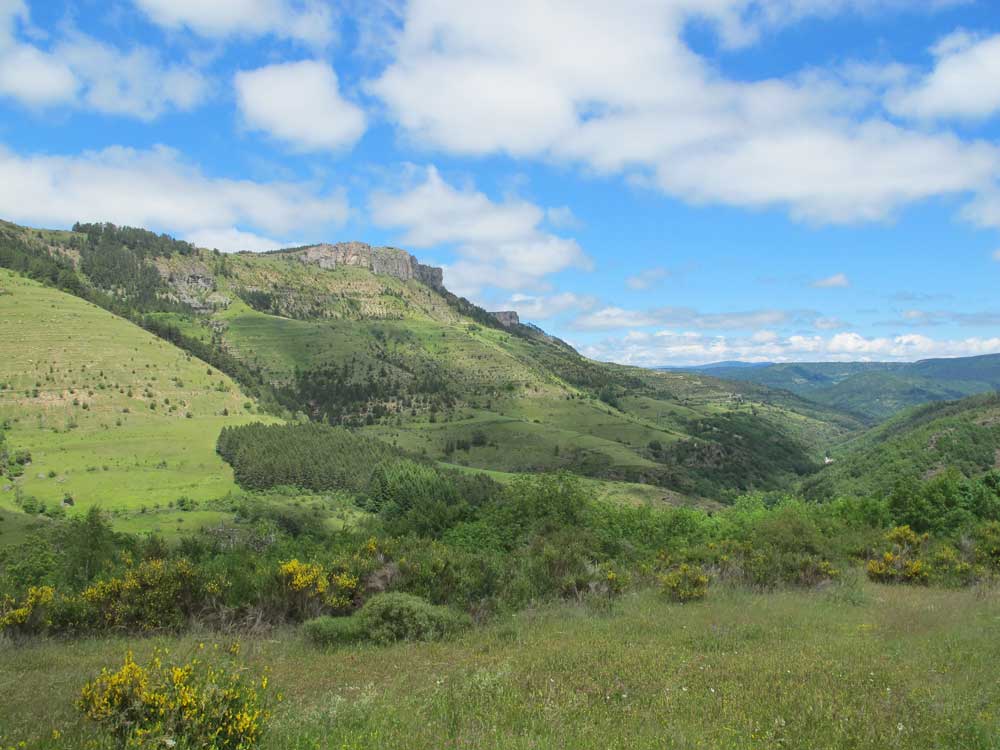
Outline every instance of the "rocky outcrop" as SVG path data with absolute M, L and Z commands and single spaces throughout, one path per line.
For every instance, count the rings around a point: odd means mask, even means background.
M 442 269 L 420 264 L 415 257 L 400 249 L 389 247 L 376 247 L 360 242 L 346 242 L 333 244 L 320 244 L 292 252 L 302 263 L 315 264 L 325 269 L 333 269 L 339 266 L 348 266 L 364 268 L 376 274 L 391 276 L 405 281 L 416 280 L 439 291 L 444 289 Z
M 506 328 L 513 328 L 521 324 L 519 318 L 517 311 L 496 311 L 490 313 L 500 324 Z

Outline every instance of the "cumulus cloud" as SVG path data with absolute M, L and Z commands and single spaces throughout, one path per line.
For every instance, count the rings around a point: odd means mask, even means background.
M 262 131 L 298 149 L 309 151 L 341 149 L 356 142 L 366 129 L 366 118 L 362 109 L 341 96 L 337 73 L 327 63 L 306 60 L 268 66 L 254 70 L 239 72 L 235 78 L 237 101 L 242 117 L 250 128 Z
M 188 29 L 204 37 L 219 38 L 234 36 L 248 37 L 270 35 L 314 45 L 326 45 L 335 38 L 334 17 L 330 4 L 316 0 L 134 0 L 135 5 L 154 22 L 168 29 Z
M 831 276 L 814 281 L 811 285 L 816 288 L 845 288 L 850 286 L 850 281 L 846 274 L 842 273 L 838 273 Z
M 374 192 L 370 199 L 371 217 L 377 225 L 403 230 L 401 242 L 412 247 L 454 246 L 459 259 L 445 268 L 446 281 L 449 287 L 463 294 L 475 295 L 485 287 L 522 290 L 540 286 L 546 276 L 571 268 L 588 269 L 592 267 L 590 260 L 575 240 L 546 232 L 540 226 L 545 218 L 545 211 L 532 203 L 513 197 L 498 203 L 472 187 L 456 188 L 444 180 L 434 166 L 416 172 L 417 182 L 402 192 Z
M 291 245 L 250 232 L 243 231 L 233 227 L 227 228 L 210 228 L 199 230 L 186 234 L 184 239 L 198 247 L 217 249 L 223 252 L 259 251 L 277 250 Z
M 981 38 L 964 31 L 959 31 L 944 38 L 933 49 L 935 63 L 931 71 L 910 85 L 896 89 L 887 96 L 887 107 L 894 113 L 901 116 L 924 119 L 948 118 L 981 119 L 992 115 L 1000 109 L 1000 34 Z
M 597 298 L 587 295 L 581 295 L 571 292 L 564 292 L 550 295 L 530 295 L 519 293 L 514 294 L 508 299 L 495 307 L 501 309 L 517 311 L 521 319 L 545 320 L 553 318 L 568 312 L 589 309 L 597 305 Z
M 582 164 L 599 172 L 620 174 L 693 203 L 720 203 L 750 207 L 786 206 L 796 218 L 819 222 L 854 222 L 886 219 L 902 206 L 931 197 L 987 191 L 1000 169 L 1000 150 L 992 143 L 964 141 L 952 134 L 905 129 L 879 113 L 878 100 L 887 85 L 886 75 L 848 78 L 814 71 L 755 81 L 728 80 L 685 43 L 685 28 L 697 17 L 716 25 L 723 39 L 734 44 L 754 39 L 759 30 L 780 26 L 811 14 L 906 6 L 902 2 L 795 0 L 773 3 L 745 0 L 629 2 L 626 7 L 592 0 L 517 0 L 501 5 L 468 4 L 457 0 L 413 0 L 406 8 L 393 62 L 369 86 L 404 132 L 421 144 L 456 154 L 548 158 Z
M 920 334 L 912 334 L 890 337 L 867 337 L 856 332 L 842 332 L 828 337 L 795 335 L 783 337 L 764 331 L 750 337 L 709 336 L 698 332 L 664 330 L 653 333 L 634 332 L 622 337 L 607 339 L 581 348 L 582 353 L 596 359 L 645 366 L 701 364 L 715 361 L 735 359 L 747 361 L 909 361 L 933 357 L 969 356 L 1000 351 L 1000 337 L 975 337 L 960 339 L 936 339 Z
M 30 107 L 62 105 L 81 107 L 108 114 L 128 116 L 149 121 L 169 110 L 187 111 L 200 104 L 208 93 L 209 85 L 202 73 L 190 65 L 165 63 L 158 52 L 143 46 L 120 49 L 77 32 L 67 33 L 47 51 L 19 39 L 16 28 L 29 22 L 27 7 L 21 2 L 7 3 L 0 10 L 0 95 L 11 97 Z
M 318 194 L 310 186 L 283 182 L 263 183 L 206 176 L 197 166 L 186 161 L 174 150 L 161 146 L 146 150 L 115 147 L 74 156 L 18 155 L 0 145 L 0 215 L 28 224 L 65 226 L 77 221 L 110 221 L 121 224 L 154 228 L 204 240 L 212 235 L 199 234 L 209 229 L 217 231 L 243 226 L 276 233 L 289 233 L 345 221 L 349 208 L 341 192 Z M 215 234 L 217 240 L 226 236 Z

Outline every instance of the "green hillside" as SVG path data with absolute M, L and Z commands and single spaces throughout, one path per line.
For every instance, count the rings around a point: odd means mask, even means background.
M 705 371 L 716 377 L 756 383 L 772 388 L 787 390 L 817 403 L 854 415 L 870 423 L 877 423 L 907 408 L 932 401 L 953 400 L 976 394 L 1000 389 L 1000 354 L 973 357 L 925 360 L 913 363 L 886 363 L 876 362 L 775 364 L 757 367 L 715 367 Z
M 289 417 L 300 414 L 319 421 L 361 430 L 420 456 L 465 467 L 510 472 L 564 469 L 606 480 L 649 483 L 681 495 L 716 498 L 753 488 L 781 488 L 816 469 L 830 445 L 861 426 L 856 418 L 753 383 L 736 384 L 685 372 L 656 372 L 593 362 L 535 328 L 519 324 L 507 329 L 489 314 L 441 288 L 390 270 L 410 262 L 401 251 L 375 249 L 391 272 L 373 273 L 369 268 L 319 262 L 313 255 L 326 246 L 259 254 L 222 255 L 147 232 L 104 225 L 79 225 L 74 233 L 40 232 L 7 224 L 0 227 L 0 263 L 112 309 L 232 375 L 272 413 Z
M 261 418 L 239 386 L 224 374 L 136 326 L 88 302 L 0 269 L 0 422 L 6 423 L 8 450 L 31 452 L 16 483 L 6 481 L 0 493 L 0 508 L 11 510 L 26 503 L 56 509 L 68 498 L 78 510 L 98 502 L 109 509 L 166 507 L 183 496 L 199 502 L 235 490 L 231 470 L 213 451 L 220 428 Z
M 928 404 L 908 411 L 840 446 L 833 454 L 834 462 L 804 482 L 804 494 L 816 500 L 842 495 L 885 497 L 901 481 L 929 479 L 949 470 L 955 470 L 968 477 L 974 477 L 995 468 L 1000 470 L 1000 393 L 969 397 L 959 401 Z

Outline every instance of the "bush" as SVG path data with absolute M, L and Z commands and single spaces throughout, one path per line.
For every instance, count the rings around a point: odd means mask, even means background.
M 81 713 L 116 738 L 121 747 L 194 747 L 218 750 L 249 750 L 256 747 L 270 717 L 267 694 L 267 677 L 248 679 L 243 670 L 196 658 L 185 664 L 166 664 L 157 653 L 146 666 L 138 664 L 129 651 L 121 668 L 111 673 L 106 669 L 95 679 L 84 686 L 77 706 Z
M 278 574 L 285 603 L 286 612 L 296 619 L 319 615 L 322 611 L 349 612 L 360 593 L 360 580 L 358 576 L 344 569 L 329 569 L 318 563 L 303 563 L 295 558 L 279 565 Z
M 709 576 L 701 567 L 689 565 L 685 563 L 670 571 L 660 578 L 661 590 L 672 601 L 682 603 L 704 599 L 707 595 Z
M 1000 572 L 1000 522 L 992 521 L 981 526 L 977 531 L 975 536 L 976 546 L 976 557 L 978 562 L 996 572 Z
M 929 534 L 917 534 L 908 524 L 892 528 L 885 536 L 885 540 L 891 545 L 892 549 L 885 551 L 881 557 L 870 559 L 866 566 L 866 573 L 873 582 L 887 583 L 929 584 L 931 575 L 931 566 L 918 556 L 929 541 Z
M 433 605 L 418 597 L 400 592 L 391 592 L 376 595 L 368 601 L 357 614 L 360 628 L 366 639 L 382 644 L 405 640 L 435 640 L 449 636 L 470 625 L 471 621 L 468 617 L 444 606 Z
M 302 625 L 305 637 L 316 645 L 324 647 L 344 645 L 364 640 L 364 634 L 360 618 L 355 616 L 341 617 L 322 616 L 307 621 Z
M 163 629 L 178 630 L 185 625 L 198 608 L 203 606 L 213 593 L 218 593 L 221 587 L 218 582 L 210 581 L 189 561 L 183 558 L 167 560 L 157 559 L 145 560 L 127 570 L 123 576 L 97 582 L 82 592 L 82 599 L 90 606 L 96 625 L 108 628 L 146 631 Z
M 52 587 L 46 586 L 35 587 L 31 586 L 22 602 L 18 602 L 10 597 L 3 597 L 0 601 L 0 633 L 15 633 L 20 634 L 33 633 L 46 628 L 49 623 L 48 611 L 54 597 L 54 591 Z

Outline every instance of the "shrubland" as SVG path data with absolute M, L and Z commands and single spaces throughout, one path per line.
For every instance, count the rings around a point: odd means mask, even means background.
M 996 575 L 1000 561 L 1000 474 L 992 473 L 974 481 L 949 473 L 923 484 L 901 484 L 887 500 L 847 498 L 819 504 L 779 495 L 748 495 L 717 511 L 664 507 L 632 507 L 590 500 L 584 482 L 568 473 L 523 477 L 507 485 L 395 456 L 369 467 L 367 481 L 361 483 L 362 468 L 352 467 L 356 502 L 367 511 L 356 525 L 333 530 L 315 515 L 246 500 L 236 508 L 237 523 L 226 533 L 193 534 L 170 546 L 157 537 L 116 533 L 99 508 L 53 523 L 2 553 L 0 623 L 6 635 L 181 631 L 195 625 L 221 629 L 274 627 L 318 617 L 368 617 L 379 594 L 395 592 L 471 615 L 478 622 L 549 599 L 602 602 L 613 599 L 629 588 L 660 587 L 672 600 L 698 600 L 717 586 L 762 590 L 810 588 L 836 582 L 846 572 L 862 568 L 876 582 L 968 586 Z M 389 609 L 405 620 L 409 605 Z

